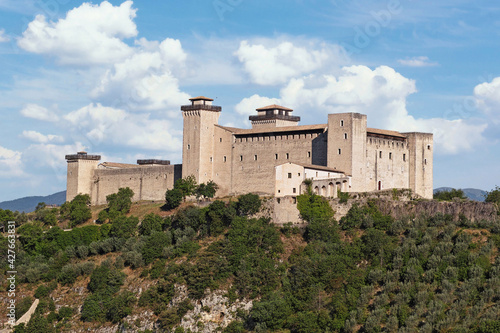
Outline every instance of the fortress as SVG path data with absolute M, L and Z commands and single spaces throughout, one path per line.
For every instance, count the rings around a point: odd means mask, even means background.
M 336 197 L 338 192 L 368 192 L 394 188 L 408 188 L 424 198 L 433 198 L 433 135 L 429 133 L 404 133 L 367 127 L 367 116 L 359 113 L 328 114 L 327 123 L 314 125 L 299 125 L 300 117 L 292 115 L 292 109 L 277 105 L 271 105 L 257 109 L 257 114 L 249 117 L 252 124 L 251 130 L 222 126 L 217 123 L 223 108 L 212 104 L 212 99 L 200 96 L 190 99 L 192 104 L 181 106 L 184 122 L 182 164 L 172 165 L 167 160 L 138 160 L 136 164 L 106 162 L 100 163 L 100 155 L 90 155 L 85 152 L 65 156 L 68 163 L 67 174 L 67 201 L 71 200 L 78 194 L 90 194 L 92 205 L 105 204 L 107 195 L 117 192 L 119 188 L 128 187 L 134 191 L 134 200 L 164 200 L 165 191 L 172 188 L 178 178 L 194 175 L 199 184 L 212 180 L 220 186 L 216 196 L 237 195 L 250 192 L 279 197 L 299 195 L 305 190 L 304 179 L 311 179 L 314 191 L 322 196 Z

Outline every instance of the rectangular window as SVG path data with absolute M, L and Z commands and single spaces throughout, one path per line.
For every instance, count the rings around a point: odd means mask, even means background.
M 424 163 L 426 166 L 427 163 L 427 159 L 424 159 Z
M 340 122 L 340 126 L 343 127 L 344 126 L 344 122 L 342 119 Z
M 392 152 L 390 152 L 389 155 L 389 159 L 392 159 Z
M 339 147 L 338 152 L 339 156 L 341 153 L 341 149 Z
M 244 156 L 240 155 L 240 161 L 243 161 L 243 157 Z
M 289 159 L 289 153 L 286 153 L 286 159 Z
M 190 150 L 190 144 L 188 144 L 187 147 L 188 150 Z
M 308 158 L 312 157 L 311 156 L 311 152 L 309 150 L 308 154 Z
M 292 178 L 292 173 L 288 173 L 288 178 Z
M 210 157 L 210 163 L 212 163 L 213 159 L 214 158 Z
M 301 173 L 298 173 L 298 177 L 302 176 L 301 175 Z
M 406 161 L 406 154 L 403 154 L 403 161 Z
M 220 142 L 222 142 L 222 138 L 220 138 Z
M 257 159 L 257 155 L 254 155 L 254 159 L 256 162 Z
M 226 156 L 223 156 L 223 162 L 226 162 L 227 160 Z
M 279 159 L 278 158 L 278 154 L 275 154 L 275 160 Z
M 382 158 L 382 151 L 379 151 L 379 158 Z
M 296 188 L 293 188 L 292 192 L 295 193 L 296 193 Z
M 348 139 L 348 134 L 346 133 L 344 133 L 344 139 Z

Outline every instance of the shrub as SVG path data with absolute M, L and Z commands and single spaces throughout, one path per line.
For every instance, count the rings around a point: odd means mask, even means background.
M 174 189 L 177 189 L 181 194 L 183 198 L 195 194 L 196 188 L 196 183 L 197 185 L 196 178 L 192 175 L 191 175 L 184 178 L 181 178 L 176 181 L 174 185 Z
M 74 227 L 75 226 L 82 223 L 88 221 L 92 216 L 91 211 L 89 206 L 90 204 L 90 196 L 87 194 L 78 194 L 70 203 L 69 214 L 70 222 L 70 226 Z
M 167 190 L 165 194 L 166 205 L 168 209 L 174 209 L 178 207 L 182 203 L 183 197 L 183 192 L 179 189 L 175 188 L 171 190 Z
M 163 248 L 172 244 L 172 236 L 169 231 L 165 232 L 160 232 L 154 231 L 147 239 L 145 245 L 142 249 L 142 257 L 146 265 L 150 263 L 155 259 L 160 258 L 162 254 Z
M 108 212 L 119 212 L 124 214 L 129 213 L 132 202 L 131 200 L 135 193 L 128 187 L 124 188 L 120 188 L 117 193 L 106 196 L 106 200 L 108 204 Z
M 240 195 L 238 198 L 237 205 L 236 204 L 238 215 L 243 216 L 253 215 L 260 211 L 261 205 L 261 201 L 258 195 L 250 193 L 244 195 Z
M 144 217 L 139 228 L 139 233 L 142 235 L 149 236 L 153 231 L 161 232 L 163 228 L 163 220 L 159 215 L 152 213 L 150 213 Z
M 92 274 L 90 280 L 88 284 L 88 289 L 93 293 L 97 292 L 106 294 L 115 293 L 123 283 L 125 278 L 125 274 L 115 269 L 110 268 L 108 265 L 103 264 L 95 269 Z
M 434 199 L 441 201 L 450 201 L 456 198 L 462 199 L 466 199 L 464 192 L 460 189 L 453 189 L 449 190 L 445 190 L 436 192 L 433 196 Z

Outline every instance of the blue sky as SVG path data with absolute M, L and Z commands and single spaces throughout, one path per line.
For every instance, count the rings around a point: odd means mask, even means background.
M 3 126 L 0 140 L 0 201 L 30 195 L 47 195 L 66 188 L 66 165 L 63 155 L 82 150 L 103 155 L 103 160 L 135 163 L 138 158 L 162 158 L 181 163 L 182 125 L 180 105 L 189 103 L 188 97 L 203 95 L 215 98 L 214 103 L 223 107 L 220 124 L 249 127 L 248 118 L 257 107 L 275 103 L 294 108 L 294 114 L 302 117 L 301 124 L 325 123 L 329 112 L 359 112 L 368 114 L 368 126 L 404 131 L 433 132 L 435 141 L 434 186 L 471 187 L 489 190 L 500 184 L 500 29 L 500 4 L 493 1 L 424 1 L 392 0 L 376 2 L 363 0 L 305 1 L 214 0 L 210 1 L 121 1 L 87 2 L 63 0 L 0 0 L 0 120 Z

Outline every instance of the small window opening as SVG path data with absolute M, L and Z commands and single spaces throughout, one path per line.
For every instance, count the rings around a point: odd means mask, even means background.
M 288 173 L 288 178 L 292 178 L 292 173 Z
M 213 159 L 214 158 L 210 157 L 210 163 L 212 163 Z
M 256 162 L 257 159 L 257 155 L 254 155 L 254 159 Z
M 298 173 L 299 178 L 301 175 L 301 173 Z
M 343 127 L 344 126 L 344 122 L 342 119 L 340 122 L 340 126 Z
M 281 202 L 280 198 L 277 198 L 277 203 L 280 204 Z
M 308 158 L 312 157 L 311 156 L 311 152 L 309 150 L 308 154 Z
M 379 158 L 382 158 L 382 151 L 379 151 Z
M 190 144 L 188 144 L 187 147 L 188 150 L 190 150 Z
M 339 147 L 338 152 L 339 156 L 341 153 L 341 149 Z
M 222 138 L 218 139 L 221 140 L 218 142 L 222 142 Z
M 403 154 L 403 161 L 406 161 L 406 154 Z
M 240 155 L 240 161 L 243 161 L 243 157 L 244 156 Z
M 344 139 L 348 139 L 348 134 L 346 133 L 344 133 Z
M 424 159 L 424 164 L 427 165 L 427 159 Z
M 427 145 L 427 149 L 430 150 L 431 149 L 431 145 Z
M 223 156 L 223 162 L 226 162 L 227 161 L 227 157 L 225 156 Z
M 392 159 L 392 152 L 390 152 L 389 155 L 389 159 Z
M 289 159 L 289 153 L 286 153 L 286 159 Z
M 296 188 L 293 188 L 292 191 L 294 193 L 296 193 Z
M 279 159 L 278 158 L 278 154 L 275 154 L 275 160 Z

